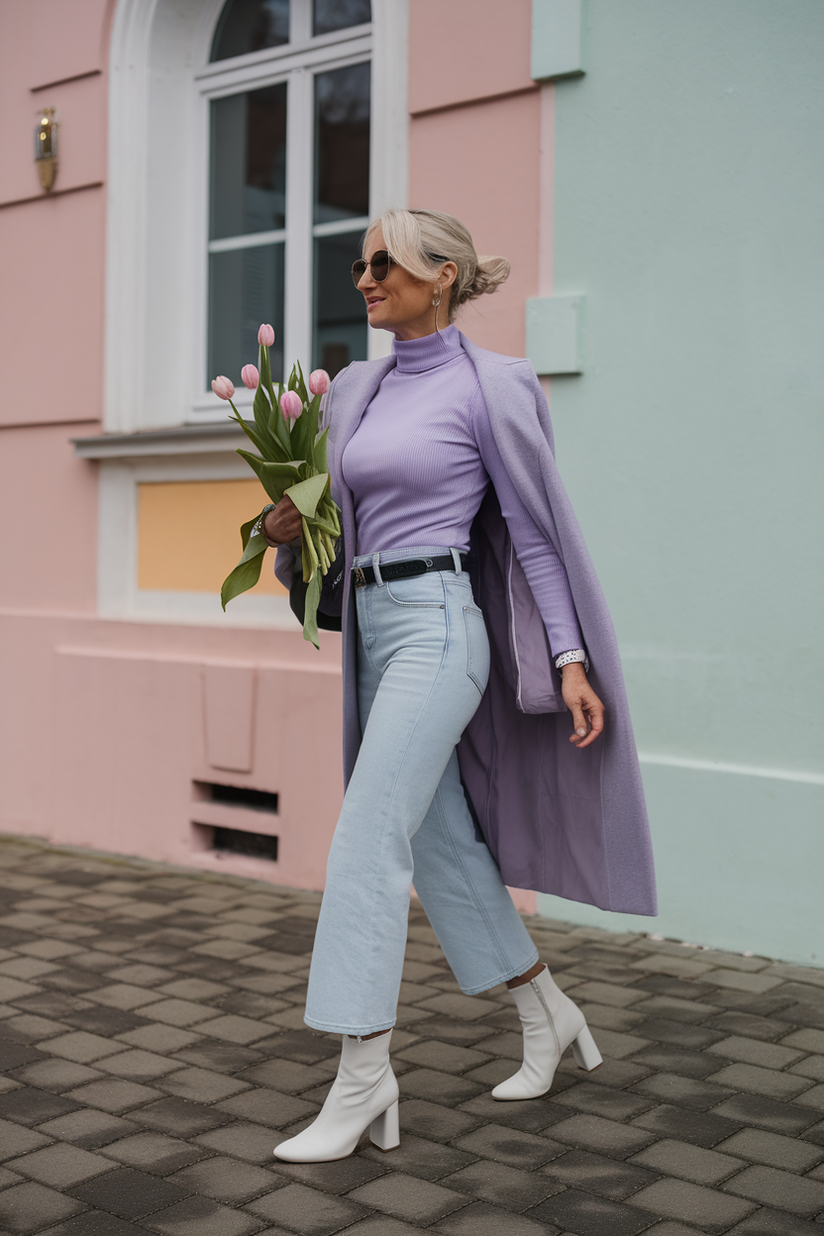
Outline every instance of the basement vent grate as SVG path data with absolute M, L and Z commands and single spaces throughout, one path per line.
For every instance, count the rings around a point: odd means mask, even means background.
M 218 783 L 196 782 L 195 787 L 199 800 L 246 808 L 257 811 L 278 814 L 279 794 L 245 787 L 234 786 Z
M 220 851 L 278 861 L 278 837 L 216 826 L 213 831 L 212 850 Z

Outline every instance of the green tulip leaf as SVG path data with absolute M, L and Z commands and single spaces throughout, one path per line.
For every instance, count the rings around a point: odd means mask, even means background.
M 320 598 L 321 586 L 321 577 L 320 572 L 316 571 L 306 590 L 303 629 L 303 636 L 306 641 L 311 643 L 319 649 L 319 637 L 317 621 L 317 612 Z
M 229 601 L 235 597 L 255 586 L 259 579 L 264 555 L 268 545 L 262 536 L 249 536 L 240 561 L 224 581 L 221 590 L 221 602 L 224 612 Z
M 329 485 L 329 473 L 320 473 L 303 480 L 284 491 L 288 495 L 304 518 L 314 518 L 319 504 Z

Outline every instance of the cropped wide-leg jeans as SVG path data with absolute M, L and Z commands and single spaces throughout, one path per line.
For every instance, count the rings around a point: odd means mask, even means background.
M 468 574 L 459 569 L 384 582 L 379 567 L 393 561 L 451 553 L 458 568 L 462 565 L 458 551 L 427 546 L 355 558 L 355 566 L 374 566 L 376 581 L 356 590 L 358 629 L 358 696 L 363 739 L 330 849 L 326 884 L 312 957 L 305 1021 L 315 1029 L 364 1036 L 394 1026 L 406 941 L 410 888 L 412 882 L 460 986 L 466 994 L 476 994 L 525 972 L 537 961 L 537 953 L 470 812 L 460 778 L 456 745 L 480 702 L 489 675 L 489 647 L 483 616 L 475 603 Z

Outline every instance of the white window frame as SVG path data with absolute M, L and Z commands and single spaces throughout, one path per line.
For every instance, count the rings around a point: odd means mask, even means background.
M 208 218 L 208 98 L 278 81 L 285 72 L 306 80 L 294 90 L 312 90 L 312 66 L 331 67 L 372 59 L 370 216 L 392 205 L 406 205 L 408 168 L 408 120 L 406 90 L 408 0 L 372 0 L 372 24 L 296 43 L 209 65 L 212 36 L 224 0 L 118 0 L 113 21 L 110 61 L 109 151 L 104 426 L 108 433 L 124 433 L 224 419 L 227 407 L 202 391 L 206 360 L 206 254 Z M 296 228 L 286 273 L 286 365 L 298 357 L 308 360 L 311 343 L 311 283 L 301 284 L 296 271 L 311 270 L 312 230 L 311 202 L 291 201 L 294 185 L 287 187 L 287 228 Z M 369 356 L 385 355 L 392 343 L 384 332 L 369 332 Z M 302 142 L 309 148 L 305 133 L 286 135 L 297 159 Z M 311 176 L 301 177 L 303 198 L 312 191 Z M 303 73 L 294 57 L 303 55 Z

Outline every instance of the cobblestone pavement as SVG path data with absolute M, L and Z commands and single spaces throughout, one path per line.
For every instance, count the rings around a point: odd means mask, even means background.
M 68 1236 L 117 1236 L 145 1232 L 169 1236 L 327 1236 L 397 1236 L 424 1231 L 450 1236 L 614 1236 L 734 1233 L 749 1236 L 824 1234 L 824 972 L 530 918 L 528 927 L 560 982 L 582 1004 L 605 1057 L 604 1067 L 585 1075 L 565 1058 L 547 1099 L 496 1104 L 489 1088 L 511 1072 L 521 1050 L 517 1019 L 503 988 L 472 999 L 460 994 L 421 911 L 413 910 L 393 1060 L 400 1080 L 402 1146 L 386 1156 L 364 1142 L 354 1157 L 331 1164 L 291 1166 L 273 1161 L 272 1146 L 313 1119 L 337 1066 L 338 1040 L 303 1027 L 302 1009 L 318 896 L 256 883 L 2 839 L 0 851 L 0 1232 Z

